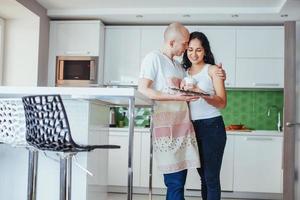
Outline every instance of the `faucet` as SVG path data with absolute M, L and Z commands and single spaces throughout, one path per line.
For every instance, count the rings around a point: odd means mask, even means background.
M 271 109 L 274 108 L 277 112 L 277 128 L 278 132 L 281 132 L 282 130 L 281 119 L 281 115 L 280 110 L 276 105 L 272 105 L 268 108 L 267 115 L 269 117 L 270 117 Z

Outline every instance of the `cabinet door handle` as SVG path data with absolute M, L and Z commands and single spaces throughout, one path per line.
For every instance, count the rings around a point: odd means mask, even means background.
M 89 55 L 90 53 L 90 51 L 66 51 L 65 54 L 68 55 Z
M 270 137 L 269 137 L 247 137 L 246 140 L 249 141 L 270 141 L 274 139 Z
M 300 123 L 298 122 L 286 122 L 286 125 L 287 127 L 300 126 Z
M 280 84 L 278 83 L 253 83 L 254 86 L 280 86 Z

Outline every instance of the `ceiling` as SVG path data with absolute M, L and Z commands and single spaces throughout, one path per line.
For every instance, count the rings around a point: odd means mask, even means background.
M 175 21 L 179 21 L 186 24 L 279 24 L 291 20 L 300 20 L 300 0 L 174 0 L 99 0 L 35 0 L 47 9 L 49 17 L 53 19 L 100 19 L 106 24 L 166 24 Z M 4 12 L 3 5 L 13 1 L 17 4 L 15 0 L 0 0 L 0 16 L 9 16 L 11 13 Z M 13 14 L 22 13 L 17 9 Z

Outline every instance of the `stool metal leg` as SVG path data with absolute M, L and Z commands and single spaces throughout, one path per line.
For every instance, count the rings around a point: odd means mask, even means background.
M 128 112 L 129 110 L 129 119 L 128 123 L 129 127 L 129 136 L 128 155 L 128 182 L 127 191 L 128 189 L 127 196 L 127 200 L 132 200 L 133 190 L 133 164 L 132 166 L 133 161 L 133 157 L 134 139 L 134 108 L 135 100 L 134 98 L 130 98 L 129 101 Z
M 71 180 L 72 170 L 72 155 L 70 154 L 66 155 L 63 156 L 65 157 L 61 157 L 60 160 L 60 200 L 71 200 L 71 184 L 72 178 Z
M 149 169 L 149 200 L 152 200 L 152 192 L 153 194 L 152 187 L 153 171 L 153 143 L 152 139 L 153 135 L 152 136 L 153 132 L 153 121 L 151 117 L 150 130 L 150 152 Z M 153 113 L 153 108 L 151 108 L 151 113 Z
M 27 195 L 27 200 L 36 200 L 36 189 L 37 179 L 38 161 L 38 152 L 37 150 L 29 149 L 29 155 L 28 178 Z

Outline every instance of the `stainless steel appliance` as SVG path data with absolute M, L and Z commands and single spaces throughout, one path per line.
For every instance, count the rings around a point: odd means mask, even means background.
M 56 86 L 90 86 L 94 84 L 97 84 L 97 73 L 98 57 L 82 56 L 58 56 L 57 58 L 56 71 Z

